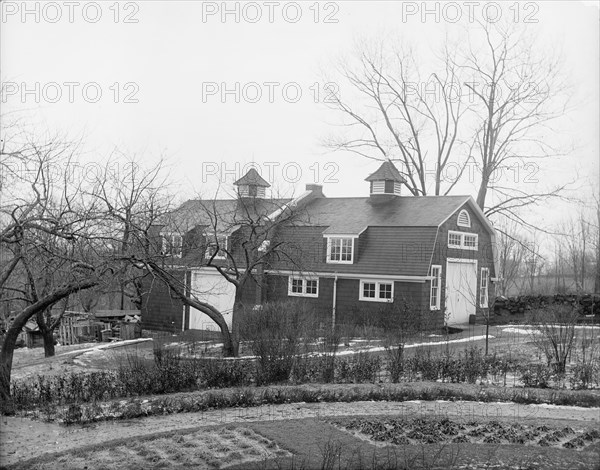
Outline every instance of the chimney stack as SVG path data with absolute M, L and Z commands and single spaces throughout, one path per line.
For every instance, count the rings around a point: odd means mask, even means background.
M 306 184 L 306 191 L 311 191 L 313 197 L 325 197 L 323 193 L 323 187 L 322 185 L 314 184 Z

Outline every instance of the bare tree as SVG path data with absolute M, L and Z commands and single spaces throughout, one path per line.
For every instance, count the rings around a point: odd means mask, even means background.
M 549 127 L 554 121 L 565 114 L 569 100 L 568 87 L 562 77 L 561 63 L 555 54 L 545 54 L 516 27 L 503 27 L 499 22 L 471 26 L 455 45 L 443 49 L 427 75 L 421 75 L 412 53 L 396 51 L 393 44 L 359 45 L 356 63 L 344 62 L 339 72 L 348 89 L 329 97 L 330 105 L 344 116 L 343 125 L 351 133 L 327 140 L 327 148 L 351 152 L 367 158 L 399 161 L 407 189 L 413 195 L 445 195 L 453 191 L 460 180 L 477 186 L 477 203 L 487 216 L 502 215 L 523 225 L 529 225 L 527 218 L 520 215 L 520 209 L 554 198 L 561 197 L 566 185 L 542 189 L 537 180 L 538 171 L 544 160 L 561 154 L 558 144 L 553 144 L 550 136 L 557 134 Z
M 559 195 L 565 185 L 541 192 L 502 185 L 494 182 L 494 174 L 514 168 L 521 173 L 516 178 L 521 188 L 526 184 L 533 186 L 536 180 L 527 176 L 536 174 L 543 159 L 558 155 L 560 151 L 553 147 L 548 136 L 552 131 L 550 124 L 566 112 L 568 101 L 568 88 L 562 77 L 560 57 L 556 54 L 541 54 L 532 39 L 526 35 L 525 30 L 513 24 L 506 25 L 499 23 L 480 23 L 480 35 L 468 37 L 468 48 L 461 53 L 455 66 L 462 70 L 465 84 L 470 91 L 469 98 L 473 103 L 471 117 L 474 121 L 474 133 L 472 146 L 481 175 L 476 202 L 487 215 L 500 213 L 525 225 L 527 221 L 517 215 L 518 209 Z M 488 196 L 491 190 L 497 195 L 497 201 L 490 203 Z
M 458 144 L 459 122 L 465 110 L 464 102 L 459 99 L 458 81 L 455 62 L 452 53 L 447 49 L 440 68 L 424 77 L 420 74 L 412 53 L 400 50 L 391 50 L 382 43 L 370 46 L 364 43 L 357 50 L 357 63 L 343 63 L 338 71 L 358 96 L 355 104 L 337 94 L 331 94 L 329 104 L 346 118 L 344 125 L 355 131 L 355 135 L 329 139 L 325 145 L 334 150 L 345 150 L 371 159 L 400 161 L 400 173 L 405 177 L 405 185 L 412 195 L 448 194 L 462 175 L 468 158 L 461 162 L 454 152 Z M 444 172 L 448 165 L 459 163 L 456 178 L 445 185 Z M 432 169 L 435 176 L 433 188 L 429 187 L 427 178 Z
M 579 314 L 575 307 L 568 305 L 562 305 L 554 304 L 541 311 L 534 312 L 533 322 L 535 328 L 530 336 L 534 344 L 546 357 L 548 365 L 554 367 L 556 372 L 561 373 L 565 373 L 567 361 L 575 344 L 575 328 Z
M 2 301 L 15 302 L 20 309 L 7 330 L 0 355 L 0 394 L 4 400 L 9 397 L 13 353 L 18 335 L 29 319 L 35 317 L 47 327 L 43 315 L 56 304 L 73 294 L 100 284 L 104 275 L 110 268 L 109 260 L 104 255 L 101 239 L 97 239 L 98 225 L 93 212 L 82 196 L 82 182 L 70 179 L 67 171 L 77 149 L 68 143 L 53 140 L 40 145 L 30 141 L 15 152 L 3 147 L 3 158 L 14 158 L 19 160 L 20 170 L 14 174 L 9 187 L 4 187 L 0 216 L 3 222 L 0 235 L 3 256 L 10 258 L 1 276 Z
M 526 284 L 521 289 L 521 294 L 526 292 L 533 295 L 536 291 L 536 279 L 539 283 L 539 278 L 546 264 L 546 260 L 541 251 L 541 244 L 539 240 L 539 233 L 534 232 L 533 237 L 526 242 L 527 251 L 524 257 L 523 268 L 523 273 Z
M 120 264 L 119 275 L 115 282 L 118 292 L 110 292 L 119 296 L 119 308 L 123 311 L 127 302 L 131 302 L 141 308 L 142 285 L 141 278 L 144 274 L 135 263 L 130 263 L 130 258 L 137 253 L 147 253 L 151 228 L 171 210 L 172 197 L 168 192 L 170 186 L 165 162 L 162 158 L 156 164 L 143 165 L 138 158 L 129 156 L 115 150 L 104 166 L 103 171 L 98 172 L 89 194 L 95 202 L 96 209 L 102 214 L 107 231 L 106 235 L 108 244 Z
M 237 356 L 239 348 L 238 316 L 245 308 L 243 298 L 244 289 L 252 285 L 261 286 L 264 272 L 274 259 L 285 259 L 300 264 L 288 242 L 277 238 L 278 231 L 298 218 L 302 212 L 300 207 L 292 207 L 288 200 L 240 197 L 229 201 L 206 200 L 191 201 L 192 205 L 186 205 L 169 215 L 170 230 L 180 231 L 186 240 L 182 259 L 170 258 L 168 264 L 151 252 L 145 257 L 136 257 L 135 261 L 144 266 L 154 278 L 167 285 L 172 296 L 178 299 L 184 304 L 205 314 L 218 325 L 223 337 L 225 355 Z M 234 306 L 231 332 L 221 312 L 211 304 L 202 300 L 202 293 L 192 290 L 186 279 L 176 274 L 182 270 L 201 267 L 213 269 L 235 288 Z M 192 238 L 185 236 L 186 230 L 193 234 Z M 224 234 L 229 235 L 226 242 Z
M 527 245 L 523 238 L 522 233 L 519 233 L 519 226 L 513 221 L 506 221 L 495 227 L 499 235 L 497 238 L 497 257 L 499 273 L 499 281 L 495 283 L 498 295 L 508 296 L 512 288 L 516 288 L 518 279 L 522 271 L 522 266 L 528 251 Z

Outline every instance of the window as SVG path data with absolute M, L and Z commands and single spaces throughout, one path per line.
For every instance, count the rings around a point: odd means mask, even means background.
M 317 296 L 318 294 L 318 280 L 307 280 L 306 282 L 306 286 L 305 293 L 308 295 L 313 295 Z
M 376 283 L 368 283 L 364 282 L 362 288 L 362 294 L 363 298 L 374 299 L 376 296 Z
M 379 297 L 380 299 L 389 300 L 391 301 L 392 297 L 392 284 L 383 284 L 383 283 L 379 285 Z
M 161 254 L 166 256 L 181 257 L 182 255 L 182 249 L 183 239 L 181 235 L 177 233 L 160 233 L 161 241 Z
M 489 275 L 489 268 L 481 268 L 481 273 L 480 296 L 480 307 L 487 308 L 488 306 L 488 297 Z
M 209 259 L 222 260 L 226 259 L 227 255 L 226 251 L 227 247 L 228 237 L 226 236 L 218 236 L 215 238 L 207 237 L 208 242 L 205 254 L 205 259 Z M 214 258 L 212 258 L 214 253 L 218 250 Z
M 462 235 L 458 233 L 450 232 L 449 231 L 448 246 L 450 247 L 461 248 L 462 244 Z
M 470 215 L 465 209 L 461 210 L 458 216 L 457 223 L 458 226 L 465 227 L 471 227 Z
M 360 281 L 360 287 L 359 300 L 365 301 L 386 302 L 393 302 L 393 282 L 385 281 L 372 281 Z
M 327 263 L 342 263 L 351 264 L 353 261 L 354 238 L 350 237 L 330 237 L 328 240 Z
M 456 248 L 468 250 L 478 250 L 478 236 L 477 234 L 449 231 L 448 234 L 448 248 Z
M 290 276 L 288 280 L 288 295 L 291 296 L 318 297 L 318 278 L 311 278 Z
M 463 238 L 463 247 L 466 249 L 472 249 L 476 250 L 477 248 L 478 240 L 478 236 L 475 234 L 465 234 Z
M 432 265 L 431 269 L 431 273 L 432 279 L 431 279 L 430 302 L 430 310 L 440 310 L 441 286 L 441 271 L 442 269 L 440 265 Z

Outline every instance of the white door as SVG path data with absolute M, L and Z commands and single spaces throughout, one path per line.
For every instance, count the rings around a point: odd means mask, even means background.
M 448 318 L 447 323 L 450 325 L 468 323 L 470 315 L 474 315 L 476 311 L 477 266 L 476 260 L 448 260 L 446 272 L 446 306 Z
M 235 297 L 235 286 L 227 281 L 223 276 L 213 269 L 203 269 L 192 273 L 191 286 L 192 291 L 199 300 L 208 303 L 222 313 L 230 331 L 232 323 L 232 314 Z M 194 308 L 190 308 L 189 329 L 219 331 L 218 325 L 204 313 Z

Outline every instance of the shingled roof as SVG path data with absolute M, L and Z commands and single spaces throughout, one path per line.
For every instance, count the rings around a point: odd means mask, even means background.
M 400 182 L 404 182 L 405 180 L 402 176 L 396 166 L 389 160 L 382 163 L 378 170 L 365 179 L 365 181 L 375 181 L 390 180 Z
M 270 187 L 270 184 L 262 178 L 255 168 L 251 168 L 244 176 L 232 184 L 237 186 L 244 185 L 253 185 L 266 188 Z
M 413 197 L 397 198 L 389 201 L 384 204 L 373 204 L 370 198 L 318 198 L 311 202 L 307 209 L 308 217 L 306 225 L 329 227 L 323 233 L 328 234 L 359 234 L 369 226 L 392 227 L 438 227 L 453 213 L 470 200 L 470 196 L 423 196 L 421 197 Z

